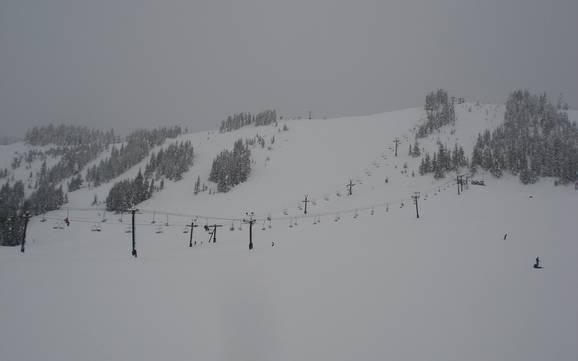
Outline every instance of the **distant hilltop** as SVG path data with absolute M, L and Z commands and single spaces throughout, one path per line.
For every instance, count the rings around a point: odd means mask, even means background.
M 16 137 L 4 136 L 0 136 L 0 145 L 9 145 L 21 140 L 22 139 L 20 139 Z

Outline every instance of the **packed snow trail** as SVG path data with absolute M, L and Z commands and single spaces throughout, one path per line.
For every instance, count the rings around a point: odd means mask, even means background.
M 139 259 L 130 257 L 130 235 L 123 234 L 123 225 L 114 225 L 119 231 L 91 232 L 74 224 L 62 231 L 47 231 L 40 227 L 31 227 L 29 248 L 24 256 L 12 248 L 0 249 L 0 355 L 3 360 L 175 360 L 192 359 L 215 360 L 231 359 L 264 360 L 327 359 L 336 360 L 369 359 L 519 360 L 576 359 L 578 335 L 578 273 L 575 216 L 578 207 L 573 190 L 545 183 L 521 188 L 515 179 L 489 183 L 486 187 L 472 187 L 458 198 L 453 192 L 443 192 L 420 205 L 422 216 L 417 221 L 412 209 L 407 207 L 344 218 L 339 222 L 301 223 L 296 227 L 275 227 L 254 233 L 255 250 L 247 250 L 247 232 L 220 232 L 218 243 L 190 248 L 180 229 L 170 228 L 160 235 L 138 230 Z M 549 266 L 537 272 L 531 268 L 537 255 Z

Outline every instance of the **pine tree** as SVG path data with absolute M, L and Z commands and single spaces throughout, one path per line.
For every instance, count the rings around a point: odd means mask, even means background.
M 415 142 L 413 147 L 413 151 L 409 154 L 413 157 L 416 158 L 420 156 L 421 154 L 421 153 L 417 137 L 416 136 Z
M 197 195 L 200 191 L 200 176 L 198 176 L 194 186 L 194 194 Z

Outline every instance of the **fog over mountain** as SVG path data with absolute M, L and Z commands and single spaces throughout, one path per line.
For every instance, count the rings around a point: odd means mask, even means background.
M 312 0 L 275 1 L 267 0 L 229 1 L 135 1 L 4 0 L 0 4 L 0 135 L 21 137 L 27 128 L 52 122 L 85 125 L 101 128 L 114 127 L 124 133 L 136 127 L 179 124 L 197 130 L 215 128 L 228 114 L 244 111 L 256 112 L 273 108 L 286 117 L 304 115 L 309 111 L 318 117 L 367 114 L 420 105 L 427 91 L 440 87 L 467 98 L 499 103 L 512 89 L 527 88 L 534 92 L 547 91 L 553 100 L 562 93 L 572 109 L 578 107 L 578 49 L 576 45 L 578 2 L 571 0 L 538 1 L 534 0 L 439 0 L 348 1 Z

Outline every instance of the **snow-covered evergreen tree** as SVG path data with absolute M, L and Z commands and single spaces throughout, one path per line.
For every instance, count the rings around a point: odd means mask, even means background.
M 501 176 L 503 171 L 508 171 L 515 175 L 519 175 L 520 179 L 524 184 L 536 182 L 540 176 L 556 177 L 562 184 L 578 180 L 578 130 L 576 123 L 570 122 L 566 111 L 554 106 L 547 98 L 545 94 L 537 95 L 532 95 L 526 90 L 517 90 L 510 95 L 506 104 L 506 111 L 504 117 L 504 123 L 492 132 L 486 130 L 483 135 L 479 135 L 472 153 L 472 165 L 473 171 L 478 167 L 489 171 L 496 176 Z
M 209 180 L 218 184 L 218 192 L 226 192 L 231 188 L 246 181 L 251 169 L 251 153 L 248 144 L 246 144 L 240 139 L 234 143 L 232 151 L 226 150 L 222 151 L 215 159 L 212 164 Z
M 423 138 L 430 134 L 435 130 L 449 124 L 455 124 L 455 113 L 453 101 L 449 99 L 447 91 L 440 89 L 435 92 L 428 94 L 425 101 L 425 109 L 427 118 L 425 123 L 420 126 L 417 131 L 417 137 Z

